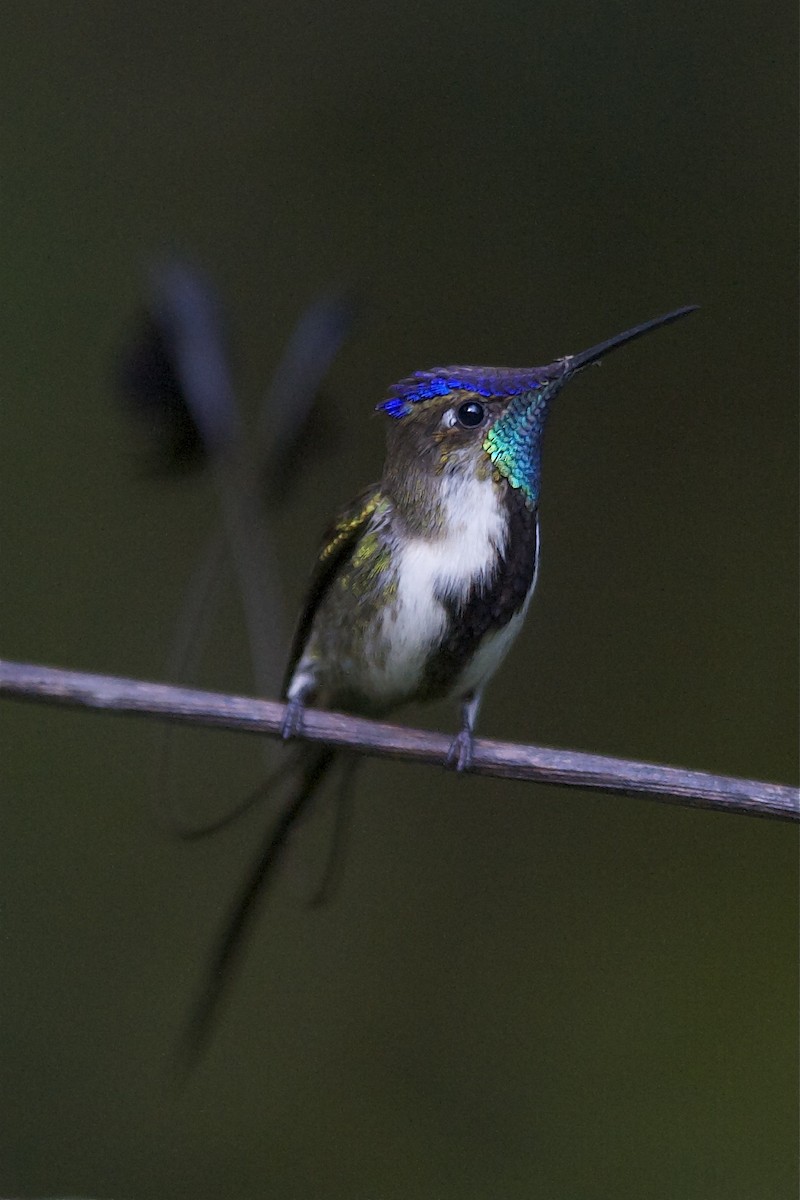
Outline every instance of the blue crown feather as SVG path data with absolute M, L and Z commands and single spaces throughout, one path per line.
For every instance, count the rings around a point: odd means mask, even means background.
M 389 388 L 389 398 L 377 405 L 377 409 L 387 412 L 393 419 L 407 416 L 414 404 L 432 399 L 446 396 L 456 391 L 466 391 L 487 398 L 507 398 L 541 388 L 548 380 L 547 368 L 518 370 L 507 368 L 490 368 L 470 366 L 440 368 L 416 373 Z

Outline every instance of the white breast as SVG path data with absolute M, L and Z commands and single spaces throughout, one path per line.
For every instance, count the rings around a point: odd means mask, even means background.
M 383 614 L 380 632 L 382 645 L 381 668 L 370 681 L 376 699 L 399 700 L 412 694 L 419 684 L 431 649 L 443 636 L 447 618 L 441 599 L 463 599 L 482 577 L 490 572 L 504 545 L 506 526 L 496 489 L 491 480 L 467 479 L 455 475 L 447 481 L 442 503 L 444 520 L 437 536 L 406 540 L 397 547 L 396 600 Z

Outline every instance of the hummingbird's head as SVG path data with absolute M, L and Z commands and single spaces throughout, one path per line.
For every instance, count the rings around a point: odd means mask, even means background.
M 682 308 L 628 330 L 577 355 L 567 356 L 543 367 L 516 369 L 469 366 L 441 368 L 418 373 L 390 388 L 389 397 L 378 406 L 392 418 L 388 435 L 387 472 L 390 482 L 412 496 L 425 483 L 443 475 L 493 476 L 496 480 L 520 491 L 529 507 L 534 508 L 539 500 L 542 437 L 550 404 L 569 378 L 613 349 L 695 310 L 695 306 Z
M 541 441 L 548 405 L 565 380 L 568 369 L 563 361 L 549 367 L 523 371 L 468 366 L 443 368 L 419 373 L 391 388 L 389 397 L 380 407 L 392 418 L 388 432 L 387 470 L 398 485 L 402 476 L 417 491 L 422 479 L 431 482 L 440 477 L 488 478 L 492 474 L 516 488 L 521 488 L 531 506 L 537 500 Z

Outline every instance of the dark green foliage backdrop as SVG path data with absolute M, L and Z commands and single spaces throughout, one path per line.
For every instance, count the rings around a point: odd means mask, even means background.
M 702 303 L 700 315 L 631 348 L 575 383 L 559 402 L 546 445 L 541 586 L 524 637 L 487 699 L 485 733 L 787 781 L 796 776 L 796 452 L 793 13 L 745 0 L 722 6 L 440 3 L 429 6 L 267 4 L 3 5 L 2 208 L 4 343 L 0 380 L 2 654 L 146 677 L 159 675 L 183 581 L 213 509 L 207 490 L 146 481 L 109 385 L 114 355 L 139 303 L 141 263 L 172 244 L 209 266 L 230 301 L 243 393 L 252 407 L 295 316 L 321 285 L 349 279 L 368 297 L 369 315 L 332 374 L 339 438 L 335 454 L 308 479 L 276 528 L 289 607 L 297 603 L 317 534 L 334 506 L 380 470 L 383 428 L 371 408 L 393 378 L 441 361 L 540 363 L 681 303 Z M 146 809 L 154 741 L 146 726 L 90 715 L 3 706 L 0 1192 L 7 1196 L 364 1198 L 614 1197 L 746 1200 L 794 1196 L 797 836 L 786 826 L 370 764 L 363 772 L 344 889 L 329 910 L 305 913 L 290 868 L 265 912 L 212 1052 L 183 1092 L 173 1085 L 171 1056 L 212 935 L 258 836 L 263 816 L 212 844 L 179 847 L 154 830 Z M 200 736 L 184 740 L 186 810 L 238 795 L 259 770 L 253 745 Z M 220 625 L 208 680 L 242 686 L 241 640 L 234 610 Z

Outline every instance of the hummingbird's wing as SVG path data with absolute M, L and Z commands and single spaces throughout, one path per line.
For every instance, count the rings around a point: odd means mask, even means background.
M 282 687 L 281 694 L 284 698 L 298 662 L 301 657 L 316 614 L 341 564 L 364 532 L 382 497 L 379 484 L 374 484 L 359 495 L 344 508 L 324 536 L 307 590 L 305 603 L 296 626 Z

